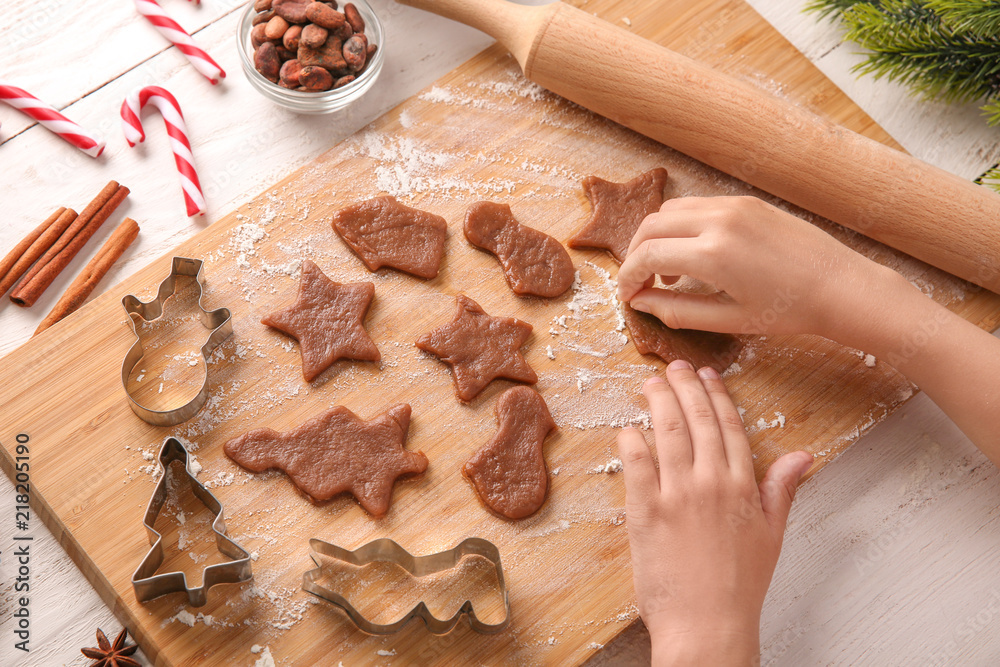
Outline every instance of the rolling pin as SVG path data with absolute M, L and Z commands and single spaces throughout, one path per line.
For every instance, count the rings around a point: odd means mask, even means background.
M 504 0 L 397 0 L 403 4 L 427 10 L 486 32 L 511 52 L 528 79 L 569 100 L 763 190 L 992 291 L 1000 293 L 1000 195 L 964 179 L 839 126 L 793 104 L 561 2 L 540 6 L 521 6 Z

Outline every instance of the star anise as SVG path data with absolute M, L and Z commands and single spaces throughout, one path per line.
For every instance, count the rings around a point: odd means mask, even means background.
M 124 646 L 127 638 L 127 629 L 123 628 L 112 645 L 102 630 L 98 628 L 96 635 L 98 643 L 98 648 L 82 648 L 81 652 L 87 657 L 94 660 L 90 667 L 142 667 L 138 661 L 130 657 L 138 649 L 137 645 Z

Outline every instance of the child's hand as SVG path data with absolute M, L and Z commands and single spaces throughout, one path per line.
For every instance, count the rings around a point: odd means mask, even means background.
M 719 375 L 708 367 L 696 373 L 686 361 L 675 361 L 667 368 L 667 382 L 655 376 L 642 387 L 650 407 L 659 471 L 641 432 L 631 428 L 623 430 L 618 437 L 626 488 L 626 515 L 638 608 L 652 638 L 654 664 L 752 664 L 759 651 L 759 621 L 763 601 L 778 558 L 789 510 L 799 479 L 814 461 L 806 451 L 787 454 L 773 464 L 759 487 L 755 481 L 751 454 L 742 421 Z
M 862 350 L 891 365 L 926 392 L 994 463 L 1000 466 L 1000 341 L 927 297 L 900 275 L 849 249 L 813 225 L 752 197 L 687 198 L 666 201 L 658 213 L 646 217 L 630 244 L 629 253 L 618 274 L 618 298 L 661 319 L 667 326 L 735 333 L 814 333 Z M 689 294 L 651 287 L 657 274 L 669 285 L 684 274 L 718 288 L 716 295 Z
M 815 226 L 753 197 L 689 197 L 665 201 L 659 212 L 646 218 L 637 232 L 618 275 L 618 296 L 636 309 L 653 314 L 670 327 L 737 333 L 814 333 L 832 338 L 853 337 L 854 331 L 844 330 L 859 320 L 883 316 L 879 311 L 861 312 L 858 304 L 867 302 L 866 293 L 899 276 L 851 250 Z M 681 275 L 689 275 L 713 286 L 725 294 L 701 295 L 651 288 L 655 274 L 671 285 Z

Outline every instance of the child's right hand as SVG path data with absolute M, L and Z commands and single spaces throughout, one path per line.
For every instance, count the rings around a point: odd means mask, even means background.
M 932 300 L 897 273 L 860 255 L 809 223 L 753 197 L 689 198 L 666 201 L 659 212 L 646 218 L 633 239 L 627 257 L 619 272 L 619 298 L 638 310 L 651 313 L 673 328 L 689 328 L 731 333 L 818 334 L 866 352 L 891 365 L 926 392 L 992 461 L 1000 465 L 1000 341 Z M 716 287 L 718 294 L 692 294 L 651 287 L 657 274 L 669 285 L 684 274 Z
M 861 325 L 871 328 L 870 318 L 885 317 L 881 309 L 861 306 L 877 302 L 865 296 L 882 291 L 885 284 L 902 280 L 897 274 L 856 253 L 813 225 L 754 197 L 688 197 L 666 201 L 658 212 L 645 219 L 634 237 L 618 276 L 618 297 L 640 311 L 651 313 L 673 328 L 689 328 L 732 333 L 817 334 L 844 341 L 857 339 Z M 684 274 L 714 286 L 721 294 L 693 294 L 651 287 L 656 274 L 668 285 Z

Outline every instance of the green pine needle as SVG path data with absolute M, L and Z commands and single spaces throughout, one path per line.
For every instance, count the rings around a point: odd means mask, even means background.
M 992 126 L 1000 125 L 1000 98 L 991 100 L 981 107 L 982 111 L 988 116 L 988 123 Z
M 998 164 L 989 169 L 982 175 L 975 180 L 976 183 L 983 185 L 997 191 L 1000 191 L 1000 164 Z
M 805 11 L 816 12 L 822 17 L 826 17 L 834 15 L 840 15 L 845 11 L 857 4 L 862 3 L 879 5 L 880 0 L 813 0 L 806 6 Z
M 956 32 L 963 32 L 970 33 L 984 39 L 991 36 L 995 37 L 1000 34 L 1000 0 L 926 0 L 926 4 L 934 11 Z

